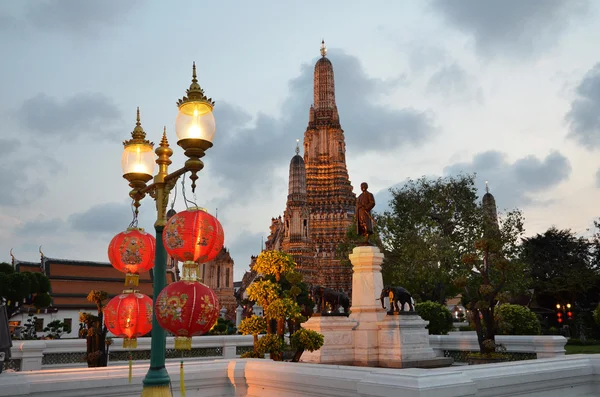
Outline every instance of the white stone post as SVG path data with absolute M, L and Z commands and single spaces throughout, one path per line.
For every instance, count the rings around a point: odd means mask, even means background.
M 357 246 L 349 257 L 353 266 L 351 319 L 358 323 L 354 335 L 354 364 L 362 366 L 378 366 L 378 324 L 385 316 L 385 309 L 382 309 L 379 299 L 383 286 L 381 271 L 381 266 L 384 256 L 376 246 Z
M 225 319 L 226 313 L 227 313 L 227 309 L 224 307 L 223 306 L 220 310 L 220 317 L 223 319 Z
M 21 371 L 32 371 L 41 370 L 42 366 L 42 361 L 45 350 L 47 346 L 44 341 L 28 341 L 20 343 L 19 349 L 22 353 L 21 360 Z
M 242 320 L 243 309 L 239 304 L 238 307 L 236 309 L 236 327 L 240 327 L 239 326 Z

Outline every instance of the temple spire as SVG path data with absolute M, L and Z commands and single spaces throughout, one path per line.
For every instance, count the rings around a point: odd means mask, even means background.
M 324 42 L 324 39 L 322 39 L 320 50 L 321 56 L 324 57 L 325 57 L 327 53 L 327 49 Z
M 335 114 L 329 114 L 329 119 L 338 119 L 335 98 L 335 91 L 333 67 L 331 62 L 326 56 L 327 50 L 323 40 L 320 48 L 322 57 L 316 62 L 314 73 L 314 109 L 317 111 L 321 110 L 330 111 L 334 111 Z
M 485 187 L 486 193 L 489 193 L 489 189 L 488 182 L 486 179 L 485 183 Z
M 300 150 L 299 147 L 299 139 L 296 139 L 296 143 L 297 143 L 295 151 L 296 155 L 299 155 Z

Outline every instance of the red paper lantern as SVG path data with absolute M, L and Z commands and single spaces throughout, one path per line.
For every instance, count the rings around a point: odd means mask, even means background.
M 124 292 L 110 300 L 103 310 L 104 314 L 104 322 L 108 330 L 116 336 L 124 338 L 123 343 L 123 348 L 133 348 L 137 347 L 137 338 L 146 334 L 152 329 L 152 299 L 145 295 L 138 292 Z
M 166 251 L 172 257 L 182 262 L 190 262 L 205 263 L 215 258 L 222 249 L 224 242 L 224 235 L 222 227 L 219 221 L 214 217 L 201 208 L 193 207 L 173 215 L 167 222 L 163 234 L 163 240 Z
M 182 280 L 168 285 L 159 293 L 156 303 L 155 310 L 157 321 L 161 327 L 175 335 L 175 349 L 184 350 L 191 350 L 191 337 L 204 334 L 212 328 L 219 315 L 219 305 L 217 297 L 213 291 L 206 285 L 197 281 Z
M 154 265 L 156 240 L 151 234 L 147 233 L 141 228 L 128 228 L 127 230 L 116 235 L 111 241 L 108 248 L 108 254 L 109 260 L 113 267 L 122 272 L 126 273 L 125 286 L 137 286 L 139 279 L 139 272 L 144 272 L 150 270 Z

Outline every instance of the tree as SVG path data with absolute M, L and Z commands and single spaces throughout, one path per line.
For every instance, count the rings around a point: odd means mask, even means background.
M 108 357 L 107 350 L 107 340 L 106 336 L 108 331 L 103 320 L 103 312 L 104 302 L 108 299 L 108 295 L 105 291 L 97 290 L 91 290 L 87 297 L 87 300 L 97 305 L 97 315 L 93 315 L 89 313 L 80 313 L 80 337 L 86 337 L 87 357 L 88 367 L 103 367 L 107 366 L 107 361 Z
M 494 312 L 497 304 L 507 302 L 512 296 L 516 296 L 523 292 L 528 284 L 523 263 L 519 259 L 519 242 L 524 231 L 522 213 L 518 210 L 509 211 L 497 224 L 497 219 L 491 219 L 487 208 L 480 206 L 475 213 L 478 220 L 473 229 L 474 236 L 479 237 L 463 256 L 462 266 L 458 269 L 454 284 L 462 289 L 462 303 L 470 311 L 471 319 L 476 329 L 481 353 L 485 354 L 494 352 L 496 348 L 495 337 L 497 328 L 497 324 Z
M 597 303 L 597 299 L 587 305 L 587 296 L 598 283 L 597 250 L 599 240 L 597 235 L 590 241 L 583 237 L 577 237 L 574 232 L 568 229 L 560 230 L 555 227 L 551 227 L 545 232 L 532 237 L 523 239 L 522 261 L 526 264 L 532 280 L 532 287 L 535 292 L 536 301 L 540 306 L 553 310 L 557 302 L 576 304 L 593 309 L 592 303 Z
M 268 351 L 273 360 L 279 361 L 283 359 L 282 354 L 286 321 L 297 324 L 307 319 L 302 315 L 302 309 L 297 300 L 303 293 L 302 275 L 294 270 L 295 264 L 291 255 L 278 251 L 264 251 L 258 256 L 254 270 L 263 275 L 261 279 L 255 281 L 247 288 L 248 298 L 263 307 L 266 320 L 266 328 L 267 334 L 259 340 L 257 339 L 258 333 L 262 328 L 262 322 L 255 316 L 243 320 L 240 326 L 240 332 L 255 335 L 255 351 L 251 354 L 261 356 Z M 304 293 L 306 289 L 304 285 Z
M 15 272 L 13 266 L 3 261 L 0 265 L 0 301 L 4 302 L 7 310 L 7 314 L 9 318 L 16 313 L 25 305 L 33 305 L 36 309 L 41 309 L 50 305 L 52 300 L 50 294 L 51 286 L 48 277 L 41 273 L 35 272 Z
M 63 321 L 57 319 L 50 322 L 43 330 L 43 331 L 47 333 L 46 338 L 49 339 L 60 339 L 63 334 L 71 332 L 71 328 L 68 324 Z
M 417 180 L 409 180 L 400 189 L 391 189 L 392 197 L 390 205 L 391 210 L 385 212 L 376 220 L 385 255 L 382 271 L 385 284 L 402 286 L 409 290 L 417 300 L 444 303 L 447 297 L 455 296 L 458 291 L 452 282 L 463 256 L 474 243 L 478 217 L 477 191 L 474 182 L 475 175 L 460 175 L 456 177 L 432 179 L 424 177 Z

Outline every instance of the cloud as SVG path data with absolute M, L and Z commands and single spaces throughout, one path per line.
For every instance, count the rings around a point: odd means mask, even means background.
M 107 237 L 111 237 L 127 228 L 133 218 L 132 210 L 130 202 L 109 202 L 96 205 L 91 207 L 86 211 L 75 213 L 69 216 L 67 221 L 73 231 L 87 233 L 85 234 Z M 143 199 L 137 226 L 144 228 L 148 232 L 153 233 L 153 224 L 156 217 L 155 205 L 151 198 L 147 198 Z
M 120 111 L 111 99 L 100 93 L 79 93 L 61 101 L 45 94 L 41 93 L 24 101 L 16 113 L 18 121 L 25 127 L 35 133 L 48 137 L 60 137 L 64 139 L 76 139 L 83 134 L 90 134 L 107 139 L 116 139 L 122 132 L 122 115 Z
M 483 191 L 485 180 L 489 181 L 491 191 L 494 195 L 499 208 L 511 208 L 531 204 L 536 201 L 530 197 L 530 193 L 542 192 L 567 180 L 571 172 L 571 166 L 569 160 L 557 151 L 553 151 L 544 158 L 540 159 L 532 155 L 519 159 L 512 163 L 508 162 L 506 154 L 495 151 L 487 151 L 474 156 L 472 161 L 452 164 L 444 168 L 443 174 L 447 176 L 463 173 L 476 173 L 480 192 Z
M 232 255 L 235 255 L 235 258 L 239 258 L 236 262 L 234 267 L 235 277 L 236 280 L 241 280 L 244 272 L 249 270 L 250 258 L 253 255 L 258 255 L 261 250 L 261 238 L 264 242 L 266 238 L 264 233 L 252 233 L 247 230 L 243 230 L 236 238 L 230 241 L 226 235 L 226 246 Z
M 473 100 L 480 103 L 483 102 L 483 94 L 481 88 L 476 83 L 476 78 L 472 76 L 463 68 L 456 63 L 452 63 L 444 66 L 437 70 L 430 78 L 426 88 L 429 93 L 435 93 L 439 94 L 445 99 L 451 100 L 452 102 L 461 101 L 467 102 Z
M 215 110 L 219 136 L 215 137 L 215 146 L 207 156 L 207 162 L 211 162 L 211 172 L 220 178 L 227 188 L 236 190 L 237 199 L 245 200 L 261 190 L 272 188 L 276 182 L 275 169 L 288 167 L 289 161 L 294 154 L 295 140 L 302 139 L 308 122 L 309 108 L 313 101 L 313 80 L 314 62 L 301 66 L 300 74 L 289 82 L 289 93 L 281 107 L 280 118 L 260 113 L 250 122 L 252 117 L 243 110 L 227 103 L 217 102 Z M 418 146 L 434 136 L 433 116 L 428 112 L 409 108 L 397 109 L 380 104 L 388 94 L 401 84 L 401 78 L 389 81 L 369 77 L 364 71 L 358 59 L 333 48 L 328 55 L 334 66 L 337 104 L 347 146 L 358 152 L 379 151 L 396 151 L 408 145 Z M 226 124 L 220 124 L 223 119 Z
M 595 177 L 595 186 L 599 188 L 600 188 L 600 170 L 599 168 L 596 172 Z
M 71 35 L 100 36 L 106 28 L 114 26 L 121 22 L 138 1 L 134 0 L 113 0 L 91 1 L 71 1 L 49 0 L 44 1 L 34 0 L 27 3 L 25 11 L 25 20 L 30 24 L 38 28 L 52 32 L 65 33 Z
M 4 161 L 0 175 L 0 206 L 17 206 L 28 205 L 48 192 L 46 177 L 55 175 L 60 171 L 64 170 L 64 166 L 55 159 L 42 152 L 37 152 L 34 147 L 24 148 L 20 141 L 10 139 L 0 139 L 0 147 L 2 147 L 4 152 Z
M 66 224 L 63 219 L 57 218 L 47 219 L 44 217 L 38 217 L 37 219 L 25 222 L 15 228 L 15 233 L 20 236 L 40 236 L 56 234 L 59 232 L 64 232 Z
M 498 0 L 492 1 L 470 0 L 433 0 L 431 4 L 436 11 L 450 24 L 473 37 L 477 53 L 484 56 L 493 56 L 499 54 L 512 54 L 520 57 L 535 55 L 555 45 L 564 31 L 570 26 L 574 19 L 585 15 L 589 7 L 589 0 L 572 0 L 568 1 L 558 0 Z
M 600 63 L 597 63 L 592 69 L 588 71 L 576 89 L 577 98 L 572 102 L 571 107 L 565 118 L 569 125 L 569 137 L 576 140 L 579 144 L 590 149 L 600 148 Z

